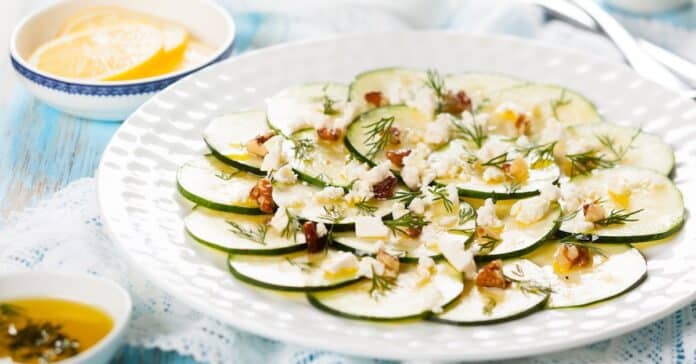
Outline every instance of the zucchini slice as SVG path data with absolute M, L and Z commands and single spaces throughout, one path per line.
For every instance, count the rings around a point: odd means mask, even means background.
M 302 232 L 297 232 L 294 238 L 288 238 L 271 228 L 266 228 L 266 222 L 269 216 L 255 216 L 221 212 L 208 209 L 198 205 L 185 217 L 184 222 L 186 231 L 195 241 L 220 251 L 236 254 L 269 255 L 282 254 L 307 249 Z
M 357 268 L 353 270 L 343 272 L 333 275 L 322 269 L 322 264 L 339 254 L 334 250 L 329 250 L 324 254 L 309 254 L 301 252 L 277 256 L 230 255 L 228 261 L 230 272 L 237 278 L 247 283 L 260 287 L 286 291 L 315 291 L 339 288 L 353 283 L 361 279 Z
M 386 68 L 373 70 L 362 73 L 356 76 L 355 80 L 349 86 L 350 101 L 357 105 L 358 109 L 363 111 L 370 108 L 365 99 L 365 94 L 372 92 L 380 92 L 386 97 L 400 89 L 411 89 L 425 85 L 426 77 L 426 72 L 400 68 Z
M 508 213 L 512 203 L 503 204 L 498 202 L 496 206 L 499 214 L 501 214 L 501 209 L 506 210 L 504 214 L 505 217 L 501 219 L 504 225 L 499 242 L 492 241 L 484 238 L 477 238 L 473 241 L 478 243 L 480 248 L 489 243 L 493 248 L 480 250 L 476 255 L 476 261 L 488 261 L 498 259 L 506 259 L 523 255 L 534 250 L 554 235 L 560 224 L 561 209 L 557 204 L 553 204 L 551 208 L 541 220 L 528 225 L 517 222 L 515 218 Z
M 348 126 L 344 141 L 349 151 L 359 160 L 373 166 L 387 159 L 385 155 L 386 151 L 392 149 L 414 149 L 418 138 L 410 138 L 409 134 L 418 137 L 422 137 L 426 131 L 426 127 L 430 119 L 417 109 L 401 105 L 396 105 L 377 108 L 364 113 L 357 118 Z M 389 138 L 381 138 L 390 128 L 397 128 L 401 133 L 399 144 L 382 146 L 380 142 L 384 140 L 389 141 Z
M 348 87 L 342 84 L 330 82 L 317 82 L 287 88 L 267 100 L 267 120 L 270 127 L 283 135 L 289 136 L 294 132 L 309 127 L 315 127 L 312 123 L 312 117 L 322 117 L 325 110 L 326 100 L 331 104 L 346 102 L 348 97 Z M 341 117 L 342 113 L 338 111 L 334 114 L 325 116 L 330 118 Z
M 295 132 L 290 138 L 296 143 L 300 143 L 306 152 L 302 153 L 302 158 L 295 158 L 292 162 L 292 167 L 299 179 L 316 186 L 323 187 L 329 185 L 346 187 L 352 182 L 346 174 L 345 168 L 347 159 L 349 152 L 343 143 L 339 141 L 333 141 L 329 142 L 320 140 L 314 128 Z
M 528 256 L 528 260 L 513 261 L 505 265 L 503 270 L 505 275 L 515 280 L 532 282 L 551 288 L 551 293 L 547 304 L 548 308 L 563 308 L 584 306 L 610 299 L 630 290 L 640 284 L 647 276 L 647 261 L 639 250 L 627 244 L 608 245 L 604 244 L 582 244 L 589 248 L 593 258 L 592 266 L 573 270 L 559 274 L 555 271 L 553 261 L 554 253 L 560 244 L 556 243 L 551 243 Z
M 662 174 L 650 170 L 624 166 L 610 169 L 594 170 L 591 174 L 574 178 L 567 182 L 573 185 L 584 195 L 600 200 L 606 212 L 605 224 L 595 224 L 591 230 L 583 230 L 582 212 L 578 211 L 576 218 L 565 220 L 559 229 L 568 234 L 583 234 L 596 236 L 597 242 L 619 243 L 638 242 L 663 239 L 672 235 L 682 228 L 685 217 L 685 209 L 681 193 L 671 180 Z M 625 184 L 625 191 L 619 195 L 609 192 L 609 187 L 618 181 Z M 615 224 L 607 220 L 612 216 L 619 217 L 626 216 L 626 220 Z M 573 214 L 575 211 L 564 211 L 565 214 Z
M 198 157 L 182 165 L 177 172 L 177 186 L 180 193 L 186 198 L 196 204 L 215 210 L 254 215 L 263 214 L 259 209 L 255 201 L 248 199 L 248 193 L 258 180 L 257 176 L 222 163 L 213 156 L 209 155 L 202 157 Z
M 649 169 L 668 176 L 675 166 L 675 157 L 672 148 L 657 136 L 643 132 L 639 129 L 608 123 L 593 123 L 577 125 L 567 128 L 566 132 L 568 140 L 578 140 L 587 142 L 594 151 L 613 160 L 619 159 L 617 164 Z
M 334 201 L 325 203 L 321 203 L 315 199 L 315 195 L 322 189 L 314 186 L 304 184 L 286 185 L 274 184 L 273 193 L 273 199 L 278 205 L 287 207 L 290 212 L 299 219 L 303 221 L 309 220 L 310 221 L 320 222 L 329 225 L 333 225 L 333 231 L 343 231 L 353 229 L 356 217 L 368 215 L 373 216 L 384 217 L 390 214 L 394 200 L 371 200 L 361 207 L 348 204 L 344 198 L 340 198 Z
M 387 284 L 375 278 L 334 290 L 312 293 L 308 293 L 309 302 L 317 308 L 332 314 L 348 318 L 356 319 L 382 321 L 390 321 L 424 317 L 430 314 L 434 310 L 446 306 L 459 296 L 463 288 L 462 275 L 446 263 L 438 263 L 436 267 L 436 272 L 425 283 L 420 283 L 420 277 L 417 272 L 415 264 L 402 264 L 400 273 L 395 282 Z
M 453 74 L 446 76 L 444 80 L 446 88 L 452 90 L 464 90 L 473 102 L 474 108 L 483 109 L 490 101 L 490 97 L 496 92 L 500 90 L 518 86 L 525 84 L 526 82 L 517 78 L 493 73 L 480 73 L 473 72 L 469 73 Z
M 527 84 L 501 90 L 491 97 L 491 102 L 482 110 L 486 112 L 493 112 L 499 106 L 505 103 L 513 103 L 525 111 L 530 111 L 542 121 L 552 117 L 558 120 L 562 125 L 567 126 L 586 123 L 602 122 L 603 119 L 592 102 L 577 92 L 556 85 L 540 84 Z
M 517 282 L 513 281 L 509 287 L 503 290 L 482 288 L 476 287 L 473 281 L 467 279 L 464 283 L 464 290 L 458 299 L 442 313 L 432 316 L 430 320 L 443 323 L 458 325 L 477 325 L 498 323 L 523 317 L 539 310 L 543 309 L 550 293 L 548 287 L 533 285 L 528 282 Z
M 246 143 L 257 136 L 267 133 L 270 130 L 267 125 L 265 112 L 261 111 L 249 111 L 228 114 L 214 119 L 206 128 L 203 132 L 203 138 L 213 155 L 222 162 L 239 169 L 263 176 L 265 174 L 260 168 L 264 158 L 248 152 L 246 148 Z
M 367 238 L 359 238 L 352 232 L 341 232 L 333 234 L 333 245 L 339 249 L 351 251 L 361 255 L 375 256 L 383 242 L 385 251 L 399 258 L 403 262 L 417 262 L 420 256 L 428 256 L 435 259 L 443 257 L 436 242 L 423 240 L 423 235 L 417 238 L 411 238 L 400 233 L 394 235 L 387 239 Z M 461 241 L 462 245 L 471 241 L 475 228 L 475 218 L 471 215 L 462 214 L 458 221 L 447 227 L 446 239 L 452 239 L 456 241 Z M 475 211 L 467 202 L 460 202 L 459 210 L 447 214 L 442 211 L 433 218 L 431 223 L 441 225 L 440 222 L 451 216 L 457 216 L 458 211 Z
M 436 184 L 445 185 L 453 183 L 457 186 L 460 196 L 480 199 L 491 198 L 498 200 L 519 199 L 533 196 L 538 194 L 541 187 L 557 181 L 560 176 L 560 170 L 554 162 L 544 163 L 535 163 L 536 157 L 532 152 L 525 158 L 530 167 L 528 179 L 522 184 L 513 184 L 503 181 L 496 183 L 486 183 L 480 174 L 474 172 L 467 181 L 458 177 L 440 178 L 435 179 Z M 436 163 L 441 159 L 456 159 L 466 164 L 468 157 L 472 155 L 472 150 L 467 141 L 460 139 L 455 139 L 431 154 L 428 160 L 432 163 Z

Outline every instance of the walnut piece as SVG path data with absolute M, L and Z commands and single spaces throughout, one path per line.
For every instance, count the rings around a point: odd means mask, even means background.
M 447 113 L 454 115 L 458 115 L 465 111 L 472 111 L 472 102 L 468 95 L 467 95 L 465 91 L 461 90 L 456 93 L 449 91 L 443 96 L 441 107 L 441 111 Z
M 606 216 L 606 212 L 602 206 L 601 206 L 597 200 L 592 202 L 583 204 L 582 208 L 584 217 L 586 221 L 594 223 L 605 218 Z
M 565 271 L 575 268 L 580 268 L 592 265 L 593 259 L 589 248 L 572 244 L 560 244 L 554 255 L 554 265 L 560 267 Z
M 377 91 L 372 91 L 374 92 L 369 92 L 364 95 L 364 98 L 367 103 L 375 107 L 380 107 L 385 105 L 386 104 L 386 100 L 381 92 Z
M 272 198 L 272 190 L 273 188 L 271 182 L 268 178 L 261 178 L 256 184 L 250 191 L 249 197 L 257 202 L 261 211 L 265 213 L 273 213 L 276 206 Z
M 391 145 L 397 145 L 401 144 L 401 132 L 398 128 L 394 127 L 392 127 L 388 130 L 391 134 L 391 136 L 389 140 Z
M 263 157 L 269 152 L 264 145 L 264 143 L 274 136 L 275 136 L 275 132 L 270 131 L 265 134 L 258 135 L 252 139 L 247 142 L 246 148 L 249 153 L 254 154 L 258 156 Z
M 475 279 L 475 284 L 480 287 L 486 287 L 506 289 L 510 285 L 510 281 L 505 278 L 502 272 L 502 261 L 499 259 L 490 262 L 483 267 L 478 273 Z
M 390 175 L 383 180 L 372 186 L 372 191 L 376 199 L 388 199 L 394 196 L 394 190 L 398 183 L 396 177 Z
M 318 136 L 321 140 L 332 141 L 336 141 L 340 139 L 342 135 L 342 130 L 338 128 L 330 128 L 322 127 L 324 128 L 317 129 L 317 132 Z
M 325 249 L 327 242 L 326 236 L 322 237 L 319 237 L 317 231 L 317 226 L 316 222 L 306 221 L 303 225 L 303 232 L 307 246 L 307 253 L 317 253 L 322 251 Z
M 384 264 L 385 269 L 384 276 L 392 278 L 396 278 L 399 272 L 400 264 L 398 257 L 388 254 L 384 249 L 380 249 L 376 256 L 376 260 Z
M 387 151 L 386 153 L 386 157 L 390 160 L 392 164 L 400 168 L 404 167 L 404 161 L 403 161 L 405 157 L 411 154 L 411 150 L 406 149 L 408 150 L 392 151 Z
M 519 157 L 509 163 L 503 163 L 502 167 L 504 174 L 516 182 L 523 182 L 527 180 L 529 176 L 529 170 L 528 165 L 525 159 L 521 157 Z

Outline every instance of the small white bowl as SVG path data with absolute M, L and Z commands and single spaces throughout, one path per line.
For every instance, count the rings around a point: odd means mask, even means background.
M 86 118 L 111 121 L 122 121 L 139 106 L 156 92 L 185 76 L 202 68 L 226 58 L 231 54 L 236 31 L 234 23 L 229 13 L 212 0 L 63 0 L 38 10 L 24 18 L 14 29 L 10 42 L 10 51 L 11 63 L 22 81 L 37 98 L 68 114 Z M 48 74 L 37 69 L 27 61 L 34 50 L 54 37 L 67 19 L 83 9 L 98 6 L 116 6 L 135 10 L 171 20 L 183 25 L 196 37 L 213 47 L 214 53 L 201 64 L 160 76 L 128 81 L 88 81 L 69 79 Z
M 130 296 L 125 290 L 115 283 L 107 279 L 86 275 L 49 272 L 24 272 L 4 275 L 0 275 L 0 301 L 27 298 L 49 298 L 69 300 L 93 306 L 102 310 L 112 318 L 114 326 L 107 336 L 103 338 L 93 347 L 71 358 L 60 362 L 65 364 L 80 363 L 99 364 L 108 362 L 124 343 L 124 334 L 131 315 L 132 303 Z

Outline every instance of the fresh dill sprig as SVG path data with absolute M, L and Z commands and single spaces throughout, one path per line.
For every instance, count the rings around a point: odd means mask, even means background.
M 460 138 L 464 139 L 473 143 L 480 149 L 487 138 L 487 135 L 482 125 L 477 123 L 474 121 L 471 126 L 464 125 L 464 124 L 455 118 L 451 118 L 451 122 L 454 127 L 458 133 Z
M 567 90 L 563 89 L 558 99 L 552 100 L 551 103 L 552 112 L 554 116 L 558 121 L 559 118 L 558 113 L 558 109 L 571 103 L 573 99 L 567 98 L 566 97 L 566 91 Z
M 372 273 L 372 284 L 368 294 L 374 299 L 377 300 L 381 296 L 382 296 L 393 289 L 396 283 L 396 279 L 375 273 L 374 267 L 375 266 L 371 267 Z
M 378 209 L 378 207 L 370 204 L 367 200 L 368 199 L 363 199 L 354 205 L 358 210 L 359 215 L 368 216 L 374 216 L 374 214 Z
M 599 248 L 595 246 L 588 245 L 588 243 L 591 243 L 597 239 L 597 235 L 579 234 L 574 234 L 563 237 L 559 241 L 559 243 L 576 246 L 577 247 L 588 249 L 592 254 L 599 255 L 606 258 L 607 256 L 604 251 Z
M 495 249 L 495 248 L 501 241 L 500 239 L 489 235 L 485 235 L 480 237 L 480 241 L 477 241 L 479 248 L 478 253 L 484 255 L 488 254 Z
M 265 239 L 267 232 L 268 227 L 264 224 L 258 224 L 255 229 L 249 228 L 245 228 L 236 223 L 232 221 L 226 220 L 226 223 L 231 227 L 229 231 L 238 236 L 245 239 L 262 245 L 266 245 Z
M 497 302 L 495 298 L 488 296 L 490 297 L 486 297 L 486 302 L 482 309 L 483 313 L 487 316 L 488 316 L 492 315 L 493 311 L 497 305 Z
M 323 113 L 326 115 L 335 115 L 340 113 L 341 112 L 333 107 L 336 102 L 337 101 L 330 98 L 329 98 L 328 94 L 327 89 L 329 85 L 328 84 L 323 87 L 322 91 L 323 91 L 322 101 L 323 109 Z
M 509 163 L 511 159 L 508 159 L 508 153 L 506 152 L 497 156 L 496 156 L 485 162 L 481 163 L 481 166 L 488 166 L 497 168 L 502 170 L 505 163 Z
M 554 141 L 549 143 L 529 146 L 530 147 L 520 147 L 516 150 L 525 157 L 533 156 L 530 163 L 532 167 L 536 167 L 541 163 L 554 162 L 554 151 L 557 141 Z
M 366 154 L 366 158 L 370 159 L 374 159 L 378 153 L 382 151 L 392 141 L 392 134 L 391 129 L 395 120 L 394 116 L 389 117 L 385 117 L 364 126 L 363 128 L 367 129 L 365 142 L 363 143 L 369 148 Z
M 300 269 L 303 273 L 308 273 L 317 268 L 316 264 L 312 262 L 299 262 L 286 257 L 286 261 L 291 265 Z
M 476 218 L 476 210 L 472 207 L 467 205 L 460 208 L 458 215 L 458 224 L 461 225 L 473 220 Z
M 486 107 L 490 104 L 491 100 L 489 97 L 485 97 L 485 98 L 481 100 L 481 101 L 476 107 L 474 111 L 474 114 L 478 114 L 479 113 Z
M 288 221 L 286 225 L 281 232 L 281 237 L 288 239 L 293 239 L 296 243 L 297 237 L 297 233 L 300 229 L 301 226 L 296 216 L 294 215 L 286 208 L 285 211 Z
M 294 146 L 294 158 L 301 161 L 305 162 L 311 160 L 311 154 L 315 149 L 316 146 L 314 141 L 308 138 L 301 138 L 293 140 Z
M 335 205 L 330 206 L 322 206 L 323 212 L 319 217 L 324 220 L 329 221 L 333 224 L 339 223 L 341 221 L 346 217 L 346 212 L 342 209 Z
M 438 99 L 442 99 L 445 94 L 445 83 L 443 78 L 438 71 L 433 69 L 429 69 L 426 73 L 427 78 L 425 83 L 428 87 L 432 89 Z
M 615 162 L 613 160 L 607 159 L 604 154 L 597 154 L 593 149 L 582 153 L 568 154 L 566 156 L 571 162 L 571 171 L 570 173 L 571 177 L 588 174 L 593 170 L 599 168 L 611 168 L 615 166 Z
M 524 273 L 519 263 L 517 263 L 512 271 L 518 278 L 512 277 L 506 274 L 504 275 L 506 279 L 516 283 L 518 288 L 525 294 L 544 295 L 550 294 L 554 292 L 549 286 L 545 286 L 537 282 L 530 280 L 524 280 Z
M 418 230 L 429 224 L 429 221 L 426 221 L 423 216 L 416 215 L 412 211 L 403 215 L 397 219 L 391 220 L 385 220 L 384 223 L 391 231 L 394 235 L 399 232 L 405 235 L 409 235 L 407 230 L 414 229 Z
M 419 190 L 415 191 L 398 191 L 390 198 L 389 199 L 404 203 L 404 205 L 408 206 L 414 199 L 423 197 L 423 192 Z
M 511 182 L 504 185 L 505 191 L 507 194 L 512 194 L 518 192 L 521 188 L 522 187 L 520 183 L 515 181 Z
M 559 216 L 556 220 L 555 222 L 557 223 L 561 223 L 569 221 L 575 218 L 580 211 L 582 209 L 580 208 L 567 214 Z
M 621 161 L 625 156 L 628 151 L 632 148 L 636 138 L 642 133 L 642 129 L 638 129 L 636 133 L 631 137 L 628 144 L 624 146 L 617 146 L 615 141 L 612 137 L 607 134 L 603 135 L 594 134 L 600 144 L 602 144 L 614 157 L 615 162 Z
M 635 222 L 639 220 L 633 216 L 643 211 L 643 209 L 640 209 L 628 212 L 626 209 L 612 209 L 609 216 L 594 222 L 595 225 L 605 226 L 614 225 L 621 225 L 627 222 Z
M 446 187 L 441 185 L 432 187 L 429 191 L 433 196 L 433 202 L 441 201 L 444 207 L 447 212 L 452 212 L 454 209 L 454 201 L 449 200 L 449 196 Z
M 232 173 L 222 172 L 222 171 L 215 174 L 216 177 L 222 180 L 227 181 L 231 180 L 234 176 L 235 176 L 242 172 L 241 171 L 237 171 Z

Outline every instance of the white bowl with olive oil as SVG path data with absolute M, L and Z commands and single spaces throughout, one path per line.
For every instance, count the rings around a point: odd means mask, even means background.
M 128 293 L 117 284 L 107 279 L 86 275 L 49 272 L 25 272 L 4 275 L 0 275 L 0 361 L 10 356 L 16 361 L 29 362 L 37 362 L 42 358 L 48 361 L 59 361 L 63 363 L 107 363 L 123 344 L 125 331 L 132 311 L 132 302 Z M 26 340 L 37 334 L 42 336 L 41 344 L 36 340 Z M 18 349 L 10 351 L 10 345 Z

